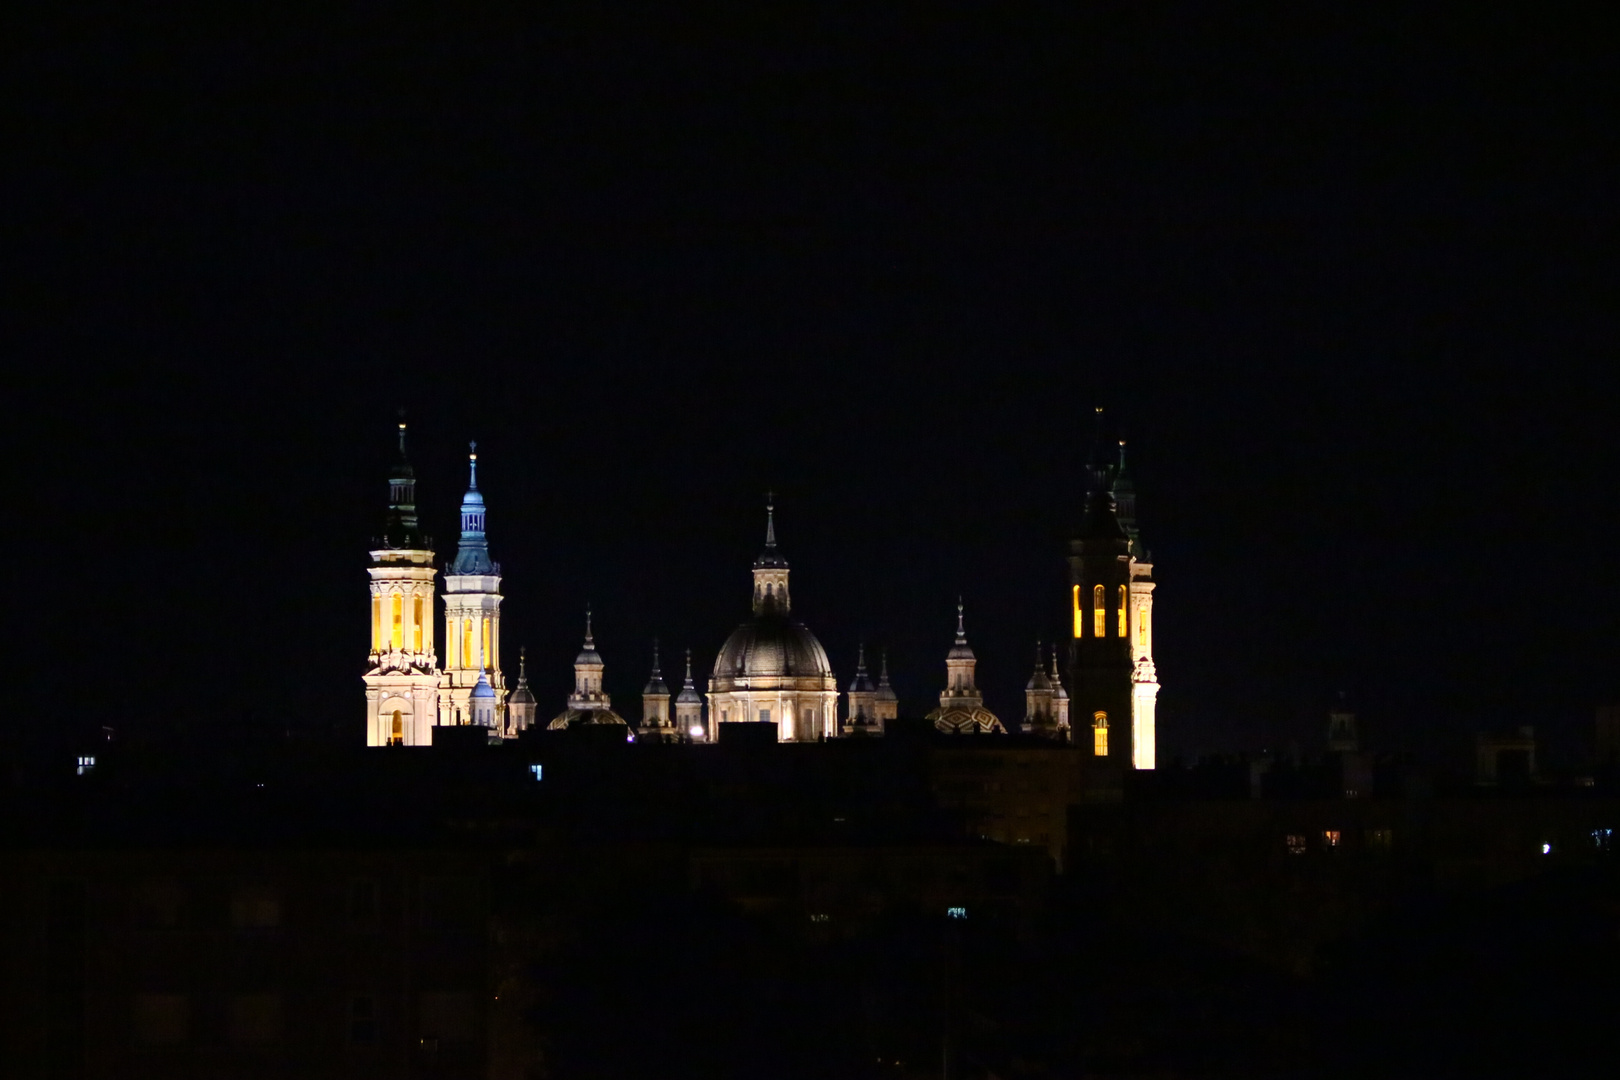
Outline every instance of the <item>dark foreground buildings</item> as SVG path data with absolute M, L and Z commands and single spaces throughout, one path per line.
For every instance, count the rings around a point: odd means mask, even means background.
M 783 744 L 754 724 L 722 729 L 715 746 L 626 742 L 607 725 L 531 733 L 500 744 L 436 736 L 433 746 L 392 752 L 296 743 L 109 742 L 77 757 L 10 750 L 4 775 L 5 871 L 0 878 L 0 1040 L 7 1076 L 30 1077 L 991 1077 L 1533 1073 L 1608 1053 L 1620 962 L 1620 902 L 1612 838 L 1620 813 L 1611 780 L 1484 787 L 1343 749 L 1310 766 L 1215 760 L 1148 773 L 1112 770 L 1079 747 L 1032 735 L 945 736 L 924 720 L 896 719 L 885 738 Z

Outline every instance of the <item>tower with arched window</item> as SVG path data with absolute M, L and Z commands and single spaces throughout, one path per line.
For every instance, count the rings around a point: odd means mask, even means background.
M 405 450 L 406 425 L 402 419 L 398 425 L 399 457 L 389 474 L 390 502 L 382 533 L 374 542 L 369 570 L 371 639 L 365 683 L 367 703 L 367 746 L 428 745 L 438 716 L 440 683 L 433 634 L 434 570 L 432 542 L 419 528 L 415 502 L 415 478 Z
M 474 688 L 483 676 L 496 693 L 497 727 L 501 726 L 499 715 L 504 709 L 506 689 L 499 661 L 501 586 L 500 566 L 490 558 L 486 530 L 486 506 L 478 487 L 476 442 L 469 451 L 469 485 L 460 507 L 460 539 L 455 557 L 446 569 L 444 594 L 446 651 L 439 723 L 449 725 L 474 723 L 470 700 Z
M 1075 744 L 1089 746 L 1093 755 L 1124 768 L 1150 769 L 1155 767 L 1157 677 L 1152 650 L 1153 567 L 1136 531 L 1134 488 L 1125 466 L 1125 443 L 1121 439 L 1113 461 L 1094 454 L 1083 524 L 1069 551 L 1071 624 L 1070 705 Z

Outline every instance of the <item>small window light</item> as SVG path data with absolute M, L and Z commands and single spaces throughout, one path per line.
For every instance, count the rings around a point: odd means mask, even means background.
M 92 772 L 95 766 L 95 756 L 78 756 L 77 761 L 77 775 L 86 775 Z
M 1341 838 L 1341 834 L 1340 830 L 1324 830 L 1323 837 L 1324 846 L 1330 848 L 1335 848 L 1339 846 Z
M 705 732 L 701 725 L 693 725 L 689 730 L 689 735 L 693 738 L 701 738 Z
M 541 781 L 543 777 L 543 765 L 539 763 L 534 763 L 529 765 L 529 769 L 535 781 Z
M 1541 847 L 1541 853 L 1545 855 L 1550 854 L 1552 850 L 1552 845 L 1549 843 L 1543 843 Z
M 1286 837 L 1286 845 L 1288 853 L 1292 855 L 1303 855 L 1306 851 L 1306 840 L 1305 836 L 1298 834 L 1288 834 Z
M 947 908 L 947 917 L 953 919 L 965 919 L 967 915 L 966 907 L 954 906 Z

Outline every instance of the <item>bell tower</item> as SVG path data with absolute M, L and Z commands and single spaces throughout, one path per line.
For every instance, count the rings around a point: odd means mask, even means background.
M 1156 698 L 1159 690 L 1152 648 L 1153 567 L 1136 531 L 1134 487 L 1125 468 L 1125 443 L 1119 440 L 1117 459 L 1102 456 L 1100 439 L 1089 468 L 1090 480 L 1084 519 L 1078 537 L 1071 541 L 1069 559 L 1072 633 L 1069 707 L 1073 741 L 1120 768 L 1153 769 L 1156 761 Z
M 470 443 L 469 484 L 460 508 L 460 540 L 455 557 L 446 569 L 444 598 L 447 651 L 439 723 L 449 725 L 472 724 L 471 696 L 482 676 L 495 692 L 497 712 L 505 702 L 506 687 L 499 664 L 501 585 L 500 566 L 490 558 L 485 528 L 486 510 L 483 496 L 478 488 L 476 443 Z
M 399 456 L 389 475 L 390 499 L 384 526 L 370 553 L 371 644 L 365 681 L 367 704 L 367 746 L 428 745 L 439 708 L 440 675 L 437 669 L 433 637 L 434 554 L 431 540 L 420 531 L 416 512 L 414 472 L 405 453 L 406 424 L 402 417 L 398 425 Z

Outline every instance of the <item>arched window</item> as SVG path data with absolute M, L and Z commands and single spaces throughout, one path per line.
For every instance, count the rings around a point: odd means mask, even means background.
M 1080 600 L 1080 586 L 1076 584 L 1072 587 L 1073 597 L 1073 637 L 1077 639 L 1082 638 L 1083 628 L 1083 615 Z
M 490 630 L 491 622 L 487 615 L 482 621 L 482 636 L 481 643 L 482 647 L 481 656 L 482 662 L 480 666 L 486 670 L 492 670 L 493 666 L 490 644 Z
M 1137 645 L 1145 650 L 1148 645 L 1148 608 L 1144 606 L 1139 606 L 1137 616 Z
M 392 613 L 391 647 L 396 650 L 402 649 L 404 644 L 402 623 L 403 617 L 403 602 L 401 594 L 395 593 L 392 597 L 391 609 Z
M 382 600 L 380 596 L 374 596 L 372 606 L 372 652 L 379 652 L 383 649 L 382 630 Z
M 473 659 L 472 655 L 473 641 L 472 620 L 464 617 L 462 625 L 462 668 L 473 668 Z
M 403 732 L 402 711 L 397 709 L 393 711 L 392 717 L 391 744 L 396 745 L 402 744 L 403 740 Z
M 1094 756 L 1103 757 L 1108 756 L 1108 724 L 1106 712 L 1099 711 L 1094 714 L 1093 720 Z
M 423 628 L 423 605 L 421 597 L 416 597 L 413 602 L 412 643 L 413 651 L 418 653 L 422 652 Z
M 1118 587 L 1118 595 L 1117 634 L 1122 639 L 1128 639 L 1129 635 L 1128 628 L 1128 604 L 1127 587 L 1123 584 Z
M 1106 592 L 1103 585 L 1099 584 L 1092 589 L 1093 609 L 1093 637 L 1102 638 L 1106 636 Z

